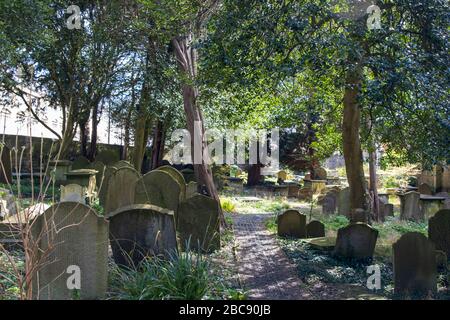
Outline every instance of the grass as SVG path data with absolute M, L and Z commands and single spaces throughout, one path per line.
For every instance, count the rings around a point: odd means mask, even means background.
M 8 259 L 4 252 L 0 252 L 0 300 L 15 300 L 19 299 L 20 291 L 17 285 L 18 281 L 17 276 L 13 269 L 13 265 L 11 263 Z M 16 251 L 10 252 L 10 257 L 13 261 L 15 267 L 22 273 L 24 269 L 24 257 L 22 252 Z

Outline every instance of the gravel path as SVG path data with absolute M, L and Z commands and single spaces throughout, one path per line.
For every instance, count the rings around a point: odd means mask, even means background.
M 290 262 L 282 250 L 278 245 L 275 238 L 267 231 L 264 225 L 264 220 L 270 216 L 266 214 L 241 214 L 239 215 L 233 215 L 234 225 L 235 241 L 237 245 L 237 256 L 239 276 L 243 286 L 246 291 L 248 299 L 265 299 L 292 300 L 311 299 L 312 297 L 297 275 L 295 266 Z

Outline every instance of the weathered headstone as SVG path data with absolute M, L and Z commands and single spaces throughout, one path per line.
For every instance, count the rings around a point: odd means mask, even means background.
M 192 181 L 192 182 L 196 182 L 196 179 L 194 170 L 190 168 L 185 168 L 186 169 L 182 169 L 180 172 L 183 176 L 187 184 L 188 183 Z
M 350 217 L 350 190 L 348 187 L 343 189 L 339 192 L 338 199 L 338 215 L 340 215 Z
M 151 204 L 159 207 L 168 209 L 173 211 L 176 217 L 179 202 L 183 199 L 185 199 L 185 191 L 175 179 L 171 175 L 164 171 L 154 170 L 144 175 L 142 178 L 137 181 L 135 189 L 135 198 L 134 203 L 139 204 Z
M 301 239 L 302 238 L 306 238 L 307 234 L 306 229 L 306 215 L 302 214 L 296 210 L 288 210 L 283 213 L 277 217 L 277 228 L 278 228 L 277 232 L 278 236 L 283 237 L 289 237 Z
M 165 209 L 149 204 L 137 204 L 121 207 L 117 210 L 108 214 L 107 218 L 110 222 L 110 241 L 114 259 L 117 265 L 137 268 L 140 262 L 147 257 L 153 256 L 168 257 L 177 249 L 176 235 L 174 217 L 173 211 Z
M 185 199 L 186 199 L 190 198 L 196 194 L 197 194 L 198 190 L 198 186 L 197 182 L 193 181 L 190 181 L 186 186 L 186 194 Z
M 325 237 L 325 228 L 324 224 L 319 221 L 314 220 L 314 221 L 309 222 L 306 227 L 307 235 L 308 238 L 314 238 Z
M 301 188 L 299 191 L 298 195 L 298 199 L 302 201 L 310 201 L 313 195 L 313 193 L 311 189 L 309 188 Z
M 436 249 L 444 252 L 450 257 L 450 209 L 445 209 L 437 212 L 434 216 L 429 219 L 428 230 L 428 234 L 429 238 L 435 245 Z
M 21 211 L 21 216 L 24 217 L 24 221 L 30 221 L 36 217 L 42 214 L 48 209 L 51 207 L 47 204 L 42 202 L 40 202 L 26 208 Z
M 365 223 L 355 223 L 339 229 L 336 240 L 336 245 L 334 250 L 334 254 L 343 258 L 364 259 L 372 258 L 377 240 L 378 235 L 378 231 Z
M 186 184 L 186 182 L 183 176 L 180 171 L 179 171 L 173 167 L 168 165 L 163 166 L 159 167 L 156 169 L 162 171 L 166 172 L 172 176 L 180 185 L 181 186 L 185 186 Z
M 314 169 L 314 180 L 327 180 L 327 170 L 322 167 L 318 167 Z
M 11 155 L 10 150 L 7 146 L 3 144 L 4 145 L 0 145 L 0 183 L 6 184 L 11 183 L 12 183 L 12 174 L 11 159 Z
M 435 246 L 423 234 L 416 232 L 410 232 L 401 236 L 399 240 L 393 244 L 394 292 L 396 295 L 414 297 L 423 296 L 427 296 L 431 293 L 435 293 L 437 289 L 437 275 Z
M 66 202 L 52 206 L 34 220 L 31 231 L 34 245 L 31 260 L 37 266 L 37 272 L 33 277 L 33 298 L 45 300 L 66 300 L 79 297 L 83 299 L 99 299 L 104 298 L 107 289 L 108 237 L 108 222 L 102 217 L 97 216 L 94 210 L 80 203 Z M 79 288 L 73 279 L 80 275 Z M 73 288 L 68 287 L 68 283 L 75 284 Z
M 358 209 L 351 210 L 350 219 L 350 223 L 357 223 L 359 222 L 364 223 L 368 223 L 369 221 L 369 215 L 367 211 L 361 208 L 356 208 Z
M 14 196 L 10 191 L 6 189 L 0 188 L 0 220 L 1 220 L 6 217 L 11 215 L 15 215 L 17 212 L 17 204 Z
M 297 198 L 300 188 L 301 187 L 297 184 L 289 184 L 288 187 L 288 197 Z
M 105 199 L 105 212 L 109 213 L 118 209 L 122 207 L 134 204 L 136 183 L 141 178 L 138 172 L 132 168 L 124 167 L 113 171 L 109 177 L 107 187 L 107 191 Z
M 61 184 L 60 190 L 61 194 L 60 201 L 63 202 L 76 202 L 85 204 L 86 193 L 84 188 L 82 186 L 75 184 L 69 184 L 65 186 Z
M 87 169 L 90 167 L 90 163 L 88 159 L 86 157 L 82 156 L 80 156 L 73 161 L 72 166 L 72 170 Z
M 58 184 L 65 183 L 66 179 L 67 179 L 66 174 L 71 170 L 72 162 L 68 160 L 50 160 L 48 166 L 48 176 L 50 176 L 54 179 L 56 184 Z
M 121 160 L 116 162 L 113 164 L 113 168 L 114 167 L 118 169 L 125 167 L 130 168 L 134 168 L 132 164 L 130 162 L 123 160 Z
M 432 195 L 433 193 L 432 189 L 428 184 L 424 183 L 421 183 L 418 188 L 418 192 L 421 194 L 428 195 Z
M 186 245 L 189 241 L 190 248 L 195 250 L 200 249 L 206 252 L 209 252 L 220 249 L 220 236 L 219 205 L 217 201 L 204 195 L 197 194 L 180 203 L 178 210 L 176 224 L 177 229 L 180 239 L 180 247 L 184 250 L 186 249 Z
M 400 197 L 401 202 L 401 206 L 400 219 L 405 220 L 422 221 L 424 218 L 419 206 L 420 196 L 419 192 L 412 191 L 404 194 Z
M 320 197 L 318 204 L 322 204 L 322 214 L 326 215 L 330 215 L 334 214 L 336 210 L 337 194 L 338 193 L 330 191 L 325 194 L 325 195 Z

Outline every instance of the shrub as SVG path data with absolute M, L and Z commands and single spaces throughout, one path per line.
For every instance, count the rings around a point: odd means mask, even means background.
M 221 206 L 223 210 L 223 211 L 228 212 L 235 212 L 236 208 L 236 207 L 232 200 L 228 199 L 222 199 L 221 202 Z

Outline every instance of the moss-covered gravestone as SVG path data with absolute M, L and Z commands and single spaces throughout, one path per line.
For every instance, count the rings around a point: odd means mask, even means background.
M 143 204 L 147 203 L 174 211 L 176 219 L 176 213 L 178 209 L 178 205 L 181 200 L 185 198 L 185 189 L 181 187 L 177 180 L 173 178 L 170 174 L 164 171 L 154 170 L 145 175 L 137 181 L 135 188 L 135 198 L 134 203 L 139 204 Z
M 163 166 L 159 167 L 156 169 L 162 171 L 169 173 L 181 186 L 185 186 L 186 184 L 186 182 L 183 176 L 180 171 L 179 171 L 173 167 L 168 165 Z
M 307 234 L 307 238 L 312 238 L 325 237 L 325 228 L 324 224 L 319 221 L 314 220 L 314 221 L 309 222 L 306 227 Z
M 306 215 L 302 214 L 296 210 L 288 210 L 283 213 L 277 217 L 277 232 L 278 236 L 283 237 L 289 237 L 301 239 L 307 237 L 306 226 Z
M 108 233 L 108 223 L 103 217 L 99 217 L 93 209 L 80 203 L 64 202 L 52 206 L 34 220 L 31 231 L 33 253 L 31 257 L 31 261 L 37 269 L 33 277 L 32 295 L 34 299 L 51 300 L 65 300 L 77 298 L 86 299 L 99 299 L 104 298 L 107 289 Z
M 117 172 L 117 168 L 111 166 L 107 166 L 105 169 L 103 174 L 99 185 L 98 194 L 99 201 L 102 206 L 105 207 L 107 195 L 108 193 L 109 180 L 112 175 L 116 170 Z
M 351 212 L 350 209 L 350 190 L 347 186 L 339 192 L 338 197 L 338 215 L 347 216 L 345 217 L 350 217 Z
M 432 187 L 425 183 L 421 183 L 418 188 L 418 192 L 421 194 L 428 195 L 432 195 L 433 193 Z
M 123 207 L 115 211 L 108 214 L 107 218 L 110 222 L 110 241 L 114 259 L 118 265 L 130 267 L 137 267 L 145 257 L 158 256 L 165 258 L 177 250 L 176 234 L 175 230 L 174 215 L 172 211 L 148 204 L 137 204 Z
M 420 193 L 413 191 L 404 194 L 400 196 L 401 204 L 400 212 L 400 216 L 401 220 L 412 220 L 418 222 L 424 220 L 424 216 L 420 209 L 419 203 L 420 199 Z
M 124 167 L 114 171 L 110 176 L 108 180 L 107 190 L 105 205 L 105 212 L 108 213 L 112 212 L 122 207 L 134 204 L 136 183 L 140 179 L 140 175 L 134 168 Z
M 378 235 L 378 231 L 365 223 L 355 223 L 339 229 L 337 234 L 336 243 L 334 251 L 334 255 L 344 258 L 355 259 L 367 259 L 373 257 Z
M 193 196 L 180 203 L 177 216 L 176 224 L 180 242 L 180 246 L 184 251 L 189 241 L 190 248 L 195 250 L 200 249 L 206 252 L 211 252 L 220 249 L 220 232 L 219 209 L 219 203 L 215 200 L 207 196 L 199 194 Z
M 61 185 L 60 190 L 61 195 L 60 197 L 60 201 L 63 202 L 77 202 L 85 204 L 86 193 L 84 188 L 82 186 L 75 184 L 69 184 L 67 185 Z
M 410 232 L 401 236 L 399 240 L 393 244 L 394 290 L 395 294 L 402 297 L 412 297 L 414 298 L 427 296 L 436 292 L 437 288 L 437 276 L 436 253 L 434 244 L 426 238 L 423 234 L 416 232 Z
M 129 162 L 124 160 L 120 160 L 120 161 L 115 162 L 112 166 L 118 169 L 125 167 L 130 168 L 134 168 L 132 164 Z
M 445 209 L 437 212 L 434 216 L 429 219 L 428 230 L 428 234 L 429 238 L 434 244 L 437 250 L 440 250 L 446 253 L 447 257 L 450 257 L 450 209 Z

